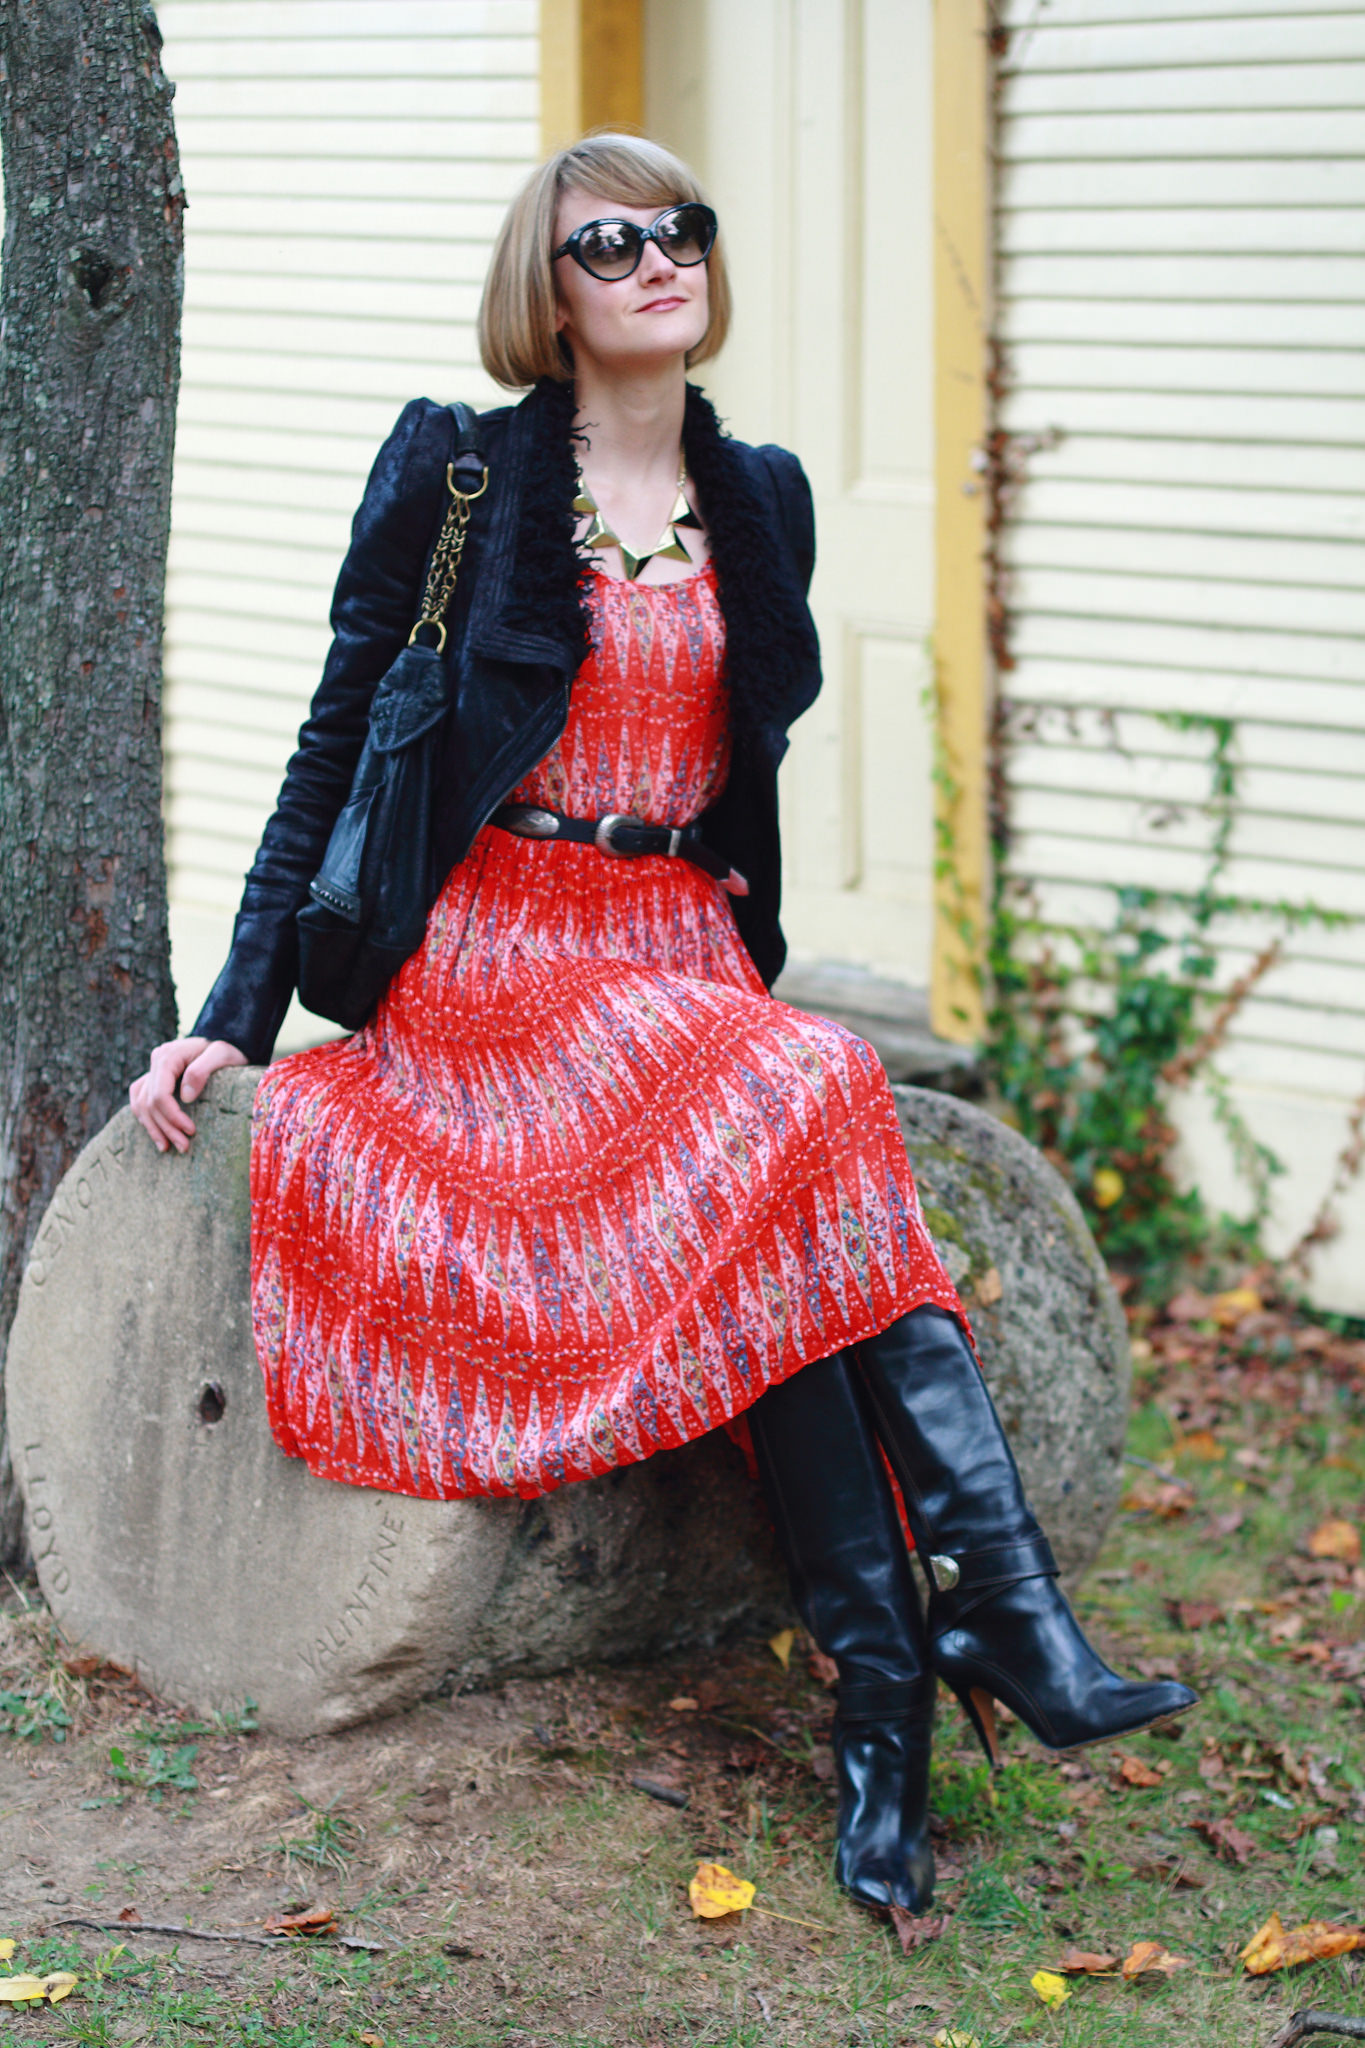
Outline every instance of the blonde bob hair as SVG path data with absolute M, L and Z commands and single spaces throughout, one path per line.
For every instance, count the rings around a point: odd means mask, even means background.
M 687 201 L 710 203 L 690 170 L 680 159 L 650 140 L 625 133 L 597 132 L 555 153 L 527 181 L 511 204 L 495 245 L 481 303 L 478 330 L 482 362 L 490 377 L 505 388 L 522 388 L 546 377 L 565 383 L 573 378 L 572 355 L 555 328 L 556 300 L 553 270 L 556 218 L 561 195 L 571 188 L 619 205 L 666 207 Z M 732 299 L 719 235 L 707 260 L 709 319 L 704 335 L 686 359 L 689 366 L 710 360 L 721 349 L 729 326 Z

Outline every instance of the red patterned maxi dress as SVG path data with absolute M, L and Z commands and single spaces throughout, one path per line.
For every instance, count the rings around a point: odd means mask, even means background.
M 783 1005 L 764 991 L 718 883 L 680 859 L 610 859 L 591 847 L 530 840 L 487 827 L 443 886 L 421 948 L 397 975 L 371 1023 L 357 1035 L 273 1063 L 257 1093 L 252 1160 L 254 1328 L 276 1441 L 329 1479 L 424 1496 L 537 1495 L 690 1440 L 738 1416 L 771 1385 L 927 1301 L 961 1312 L 923 1223 L 886 1079 L 873 1051 L 846 1030 Z M 723 619 L 710 566 L 686 581 L 653 587 L 594 576 L 594 650 L 577 677 L 563 738 L 514 795 L 583 818 L 617 811 L 676 826 L 702 813 L 724 784 L 729 753 Z

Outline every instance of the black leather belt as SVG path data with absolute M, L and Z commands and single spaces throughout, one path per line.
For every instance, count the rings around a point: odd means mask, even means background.
M 608 814 L 596 820 L 572 818 L 546 807 L 506 803 L 493 812 L 490 823 L 518 836 L 594 846 L 603 853 L 616 858 L 637 858 L 649 855 L 680 858 L 699 868 L 736 894 L 748 894 L 748 885 L 724 857 L 702 843 L 699 826 L 695 822 L 679 828 L 651 825 L 625 814 Z

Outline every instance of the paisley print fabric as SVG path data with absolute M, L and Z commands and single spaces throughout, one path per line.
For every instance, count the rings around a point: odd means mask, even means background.
M 661 857 L 616 861 L 590 847 L 525 840 L 488 827 L 445 884 L 424 938 L 363 1032 L 272 1064 L 256 1097 L 252 1158 L 254 1327 L 276 1441 L 330 1479 L 432 1497 L 539 1494 L 683 1443 L 740 1415 L 768 1386 L 927 1300 L 961 1313 L 924 1226 L 881 1064 L 861 1040 L 769 997 L 740 942 L 727 895 L 699 869 Z M 729 749 L 722 617 L 710 568 L 679 584 L 644 587 L 596 577 L 594 651 L 577 678 L 562 740 L 514 794 L 582 816 L 618 811 L 677 825 L 701 814 L 725 782 Z

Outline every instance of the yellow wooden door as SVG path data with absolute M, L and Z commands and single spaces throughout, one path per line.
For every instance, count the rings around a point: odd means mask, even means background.
M 928 983 L 932 914 L 931 750 L 926 709 L 933 593 L 931 5 L 923 0 L 647 0 L 645 45 L 647 128 L 692 161 L 715 197 L 733 270 L 738 311 L 730 345 L 703 381 L 737 436 L 779 442 L 798 452 L 814 484 L 820 546 L 813 598 L 827 672 L 823 698 L 797 729 L 783 780 L 786 927 L 794 959 L 846 961 L 922 989 Z

